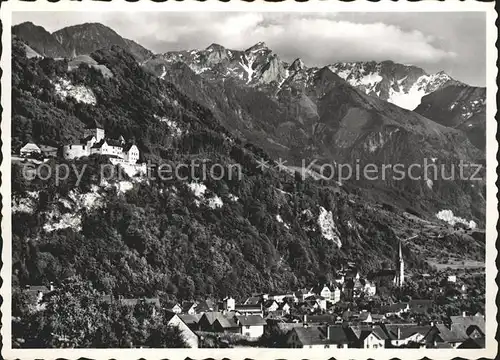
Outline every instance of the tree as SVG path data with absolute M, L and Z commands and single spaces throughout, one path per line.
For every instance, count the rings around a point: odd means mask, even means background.
M 90 284 L 77 278 L 72 278 L 67 280 L 56 290 L 46 295 L 42 302 L 46 310 L 37 312 L 28 317 L 25 325 L 28 329 L 26 333 L 29 338 L 25 339 L 28 347 L 59 347 L 63 346 L 76 347 L 92 347 L 95 341 L 96 331 L 104 326 L 105 315 L 100 306 L 99 294 L 94 290 Z
M 182 333 L 177 326 L 173 326 L 168 324 L 165 316 L 160 316 L 155 318 L 151 325 L 151 331 L 148 339 L 147 340 L 147 345 L 154 348 L 187 348 L 188 346 L 184 337 Z

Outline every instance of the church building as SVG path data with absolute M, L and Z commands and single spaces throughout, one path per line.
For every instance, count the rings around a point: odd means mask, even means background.
M 399 239 L 397 257 L 395 260 L 394 268 L 390 269 L 383 269 L 369 275 L 369 279 L 370 279 L 377 284 L 377 287 L 386 287 L 391 284 L 398 287 L 403 287 L 405 278 L 404 273 L 404 261 L 402 253 L 402 243 Z

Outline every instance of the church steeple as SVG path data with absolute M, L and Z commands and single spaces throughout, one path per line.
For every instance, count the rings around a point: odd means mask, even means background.
M 402 244 L 401 240 L 399 240 L 398 247 L 398 257 L 396 269 L 396 277 L 395 281 L 396 285 L 401 287 L 403 285 L 404 281 L 404 262 L 402 252 Z

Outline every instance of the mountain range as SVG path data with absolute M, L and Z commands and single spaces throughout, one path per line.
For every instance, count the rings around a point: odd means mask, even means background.
M 222 290 L 248 280 L 239 290 L 254 291 L 264 281 L 267 288 L 284 288 L 284 283 L 305 283 L 322 272 L 331 272 L 343 258 L 356 259 L 370 270 L 389 258 L 396 238 L 419 232 L 420 242 L 409 244 L 405 251 L 414 266 L 422 266 L 426 258 L 443 252 L 483 259 L 481 239 L 452 231 L 435 215 L 444 209 L 484 227 L 485 217 L 485 183 L 456 179 L 350 179 L 342 183 L 319 177 L 322 164 L 420 164 L 424 158 L 441 165 L 484 161 L 485 91 L 461 83 L 442 73 L 428 75 L 421 69 L 391 62 L 339 63 L 318 68 L 306 66 L 299 58 L 289 65 L 262 42 L 244 50 L 229 50 L 215 43 L 205 49 L 154 54 L 101 24 L 82 24 L 50 33 L 30 23 L 13 26 L 13 86 L 12 143 L 15 151 L 29 140 L 59 147 L 82 136 L 84 127 L 93 121 L 101 122 L 109 134 L 136 140 L 143 160 L 180 162 L 200 155 L 211 161 L 243 164 L 245 181 L 206 182 L 207 194 L 222 201 L 221 208 L 209 206 L 209 199 L 189 195 L 192 184 L 177 182 L 166 184 L 134 184 L 134 190 L 117 199 L 94 182 L 78 190 L 80 196 L 111 199 L 107 205 L 86 209 L 80 204 L 71 216 L 58 204 L 77 203 L 68 188 L 44 189 L 45 184 L 16 183 L 16 220 L 37 223 L 37 232 L 17 228 L 16 236 L 42 244 L 48 258 L 62 256 L 51 243 L 54 233 L 77 242 L 112 240 L 116 251 L 127 255 L 128 266 L 121 264 L 120 276 L 108 266 L 123 257 L 106 258 L 100 269 L 112 282 L 128 273 L 127 266 L 145 269 L 143 281 L 165 292 L 167 283 L 153 283 L 166 264 L 157 253 L 169 259 L 169 272 L 178 288 L 189 270 L 173 253 L 175 246 L 193 265 L 197 260 L 205 264 L 199 275 L 205 283 Z M 16 266 L 25 281 L 44 274 L 28 253 L 21 253 Z M 257 160 L 265 159 L 271 163 L 279 158 L 286 159 L 286 173 L 258 171 Z M 316 162 L 310 169 L 312 177 L 301 181 L 295 172 L 303 163 Z M 213 270 L 228 271 L 232 266 L 239 269 L 223 280 Z M 220 264 L 205 263 L 206 252 L 218 257 Z M 50 199 L 38 204 L 40 190 L 47 192 Z M 84 271 L 88 277 L 99 278 L 99 274 Z M 64 259 L 61 263 L 75 264 L 76 259 Z M 157 230 L 149 231 L 142 224 L 146 222 Z M 93 268 L 79 262 L 79 269 Z M 36 217 L 37 206 L 44 210 Z M 174 274 L 173 263 L 181 273 Z M 70 225 L 79 220 L 81 227 Z M 438 235 L 446 238 L 444 246 Z
M 156 55 L 148 61 L 158 64 L 163 61 L 169 63 L 181 61 L 187 64 L 194 72 L 212 80 L 230 77 L 239 80 L 243 83 L 259 87 L 273 85 L 272 89 L 276 92 L 281 91 L 282 86 L 303 87 L 314 78 L 316 73 L 322 69 L 315 67 L 307 67 L 299 57 L 290 64 L 281 60 L 264 42 L 260 42 L 243 51 L 229 49 L 217 44 L 213 44 L 202 50 L 176 51 Z M 391 61 L 378 62 L 362 62 L 334 63 L 326 67 L 341 77 L 351 85 L 363 91 L 368 95 L 375 96 L 409 110 L 415 109 L 423 96 L 443 87 L 460 83 L 442 71 L 435 74 L 428 74 L 422 69 L 414 66 L 398 64 Z

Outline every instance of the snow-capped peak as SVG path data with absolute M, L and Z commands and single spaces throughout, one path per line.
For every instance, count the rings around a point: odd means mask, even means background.
M 228 49 L 219 44 L 213 43 L 204 50 L 176 51 L 160 55 L 166 63 L 181 61 L 188 65 L 194 72 L 211 79 L 230 77 L 250 86 L 256 86 L 276 84 L 278 93 L 283 86 L 303 88 L 314 78 L 316 74 L 327 69 L 336 74 L 348 83 L 369 95 L 388 101 L 406 109 L 413 110 L 420 104 L 422 97 L 438 89 L 451 84 L 460 84 L 443 71 L 433 74 L 428 74 L 422 69 L 416 66 L 399 64 L 392 61 L 344 62 L 334 63 L 323 68 L 312 67 L 308 68 L 300 58 L 294 60 L 291 65 L 281 61 L 277 54 L 273 53 L 264 42 L 259 42 L 243 51 Z M 159 71 L 158 76 L 162 76 L 164 71 Z
M 249 48 L 244 51 L 246 52 L 257 52 L 263 50 L 268 50 L 268 48 L 265 42 L 259 42 Z
M 293 61 L 293 62 L 290 66 L 289 70 L 292 71 L 299 71 L 305 68 L 305 65 L 303 61 L 299 58 Z

